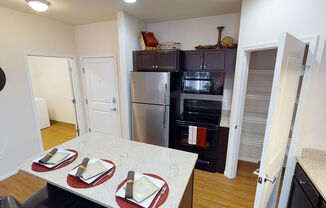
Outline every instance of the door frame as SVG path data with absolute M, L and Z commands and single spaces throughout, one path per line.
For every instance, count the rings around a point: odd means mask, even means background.
M 240 70 L 236 70 L 235 75 L 230 120 L 230 129 L 226 163 L 224 174 L 228 178 L 232 179 L 236 177 L 239 154 L 240 140 L 242 124 L 246 90 L 249 69 L 250 53 L 254 51 L 273 49 L 278 49 L 278 41 L 274 42 L 270 42 L 259 44 L 244 46 L 238 49 L 236 69 L 242 69 Z M 288 161 L 293 160 L 297 152 L 297 145 L 303 112 L 304 104 L 308 94 L 307 89 L 309 85 L 311 77 L 311 67 L 305 70 L 305 75 L 303 79 L 301 91 L 295 122 L 296 124 L 293 129 L 293 135 L 291 141 L 291 146 L 288 157 Z M 319 35 L 308 35 L 310 36 L 299 37 L 298 39 L 309 45 L 309 50 L 306 65 L 311 66 L 313 62 L 318 43 Z
M 238 49 L 237 62 L 237 69 L 235 75 L 234 87 L 230 121 L 230 130 L 226 164 L 224 175 L 229 178 L 232 179 L 236 177 L 239 155 L 239 151 L 241 131 L 247 81 L 249 68 L 250 52 L 271 49 L 278 47 L 278 42 L 270 42 L 261 44 L 244 46 Z M 306 68 L 302 83 L 295 121 L 293 129 L 293 133 L 290 145 L 282 187 L 281 195 L 279 205 L 281 207 L 285 207 L 287 203 L 296 161 L 295 157 L 301 155 L 302 147 L 300 144 L 300 134 L 304 109 L 308 94 L 308 89 L 311 79 L 311 70 L 314 66 L 314 59 L 318 45 L 319 35 L 308 35 L 310 36 L 299 37 L 298 39 L 309 45 L 308 56 L 307 55 L 306 65 L 311 67 Z
M 113 54 L 105 54 L 101 55 L 86 55 L 80 56 L 79 62 L 80 62 L 82 77 L 83 87 L 85 102 L 86 103 L 87 95 L 86 82 L 83 70 L 84 67 L 83 60 L 87 58 L 113 58 L 114 60 L 114 65 L 115 63 L 117 85 L 116 88 L 117 100 L 118 100 L 117 104 L 118 124 L 118 136 L 120 139 L 122 134 L 121 123 L 120 98 L 120 88 L 119 69 L 117 64 L 117 60 L 115 55 Z M 88 107 L 86 104 L 85 106 L 86 113 L 87 129 L 89 129 L 89 123 L 90 125 L 89 118 L 89 114 Z
M 76 56 L 66 55 L 61 55 L 49 53 L 31 52 L 25 52 L 23 53 L 25 69 L 29 91 L 29 96 L 32 103 L 32 109 L 36 130 L 35 128 L 39 141 L 40 147 L 44 152 L 42 137 L 39 124 L 38 116 L 37 114 L 35 98 L 32 84 L 30 66 L 28 60 L 28 56 L 44 57 L 53 58 L 64 58 L 71 61 L 72 67 L 71 65 L 74 85 L 74 90 L 76 102 L 76 108 L 77 112 L 75 112 L 77 115 L 77 120 L 79 127 L 79 136 L 84 135 L 84 131 L 85 127 L 84 117 L 82 108 L 81 95 L 79 81 L 79 77 L 77 67 L 77 60 Z

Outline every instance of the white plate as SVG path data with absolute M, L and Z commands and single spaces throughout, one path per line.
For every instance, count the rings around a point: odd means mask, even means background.
M 69 153 L 69 155 L 62 159 L 62 160 L 55 164 L 44 164 L 39 162 L 39 160 L 43 158 L 45 155 L 45 154 L 40 157 L 37 158 L 32 161 L 38 164 L 42 165 L 48 168 L 52 168 L 67 160 L 68 160 L 74 156 L 76 155 L 76 153 L 71 151 L 70 151 L 60 148 L 59 147 L 57 152 L 65 153 Z
M 90 164 L 94 163 L 98 161 L 101 162 L 102 166 L 103 164 L 107 170 L 104 173 L 108 171 L 109 170 L 114 167 L 114 165 L 110 163 L 97 158 L 93 158 L 89 160 L 88 164 Z M 94 181 L 99 177 L 103 175 L 103 173 L 101 174 L 99 174 L 93 177 L 86 180 L 81 177 L 79 178 L 83 181 L 88 184 L 92 183 Z M 75 168 L 68 173 L 73 176 L 77 173 L 78 167 Z
M 145 208 L 148 208 L 151 204 L 157 194 L 161 189 L 165 183 L 165 182 L 159 179 L 149 176 L 139 173 L 135 173 L 134 180 L 135 181 L 144 176 L 145 177 L 147 178 L 154 184 L 159 188 L 156 192 L 141 202 L 139 203 L 138 204 L 135 200 L 131 199 L 126 199 L 136 204 Z M 125 198 L 125 188 L 126 184 L 125 184 L 116 192 L 116 196 L 118 196 L 124 198 Z

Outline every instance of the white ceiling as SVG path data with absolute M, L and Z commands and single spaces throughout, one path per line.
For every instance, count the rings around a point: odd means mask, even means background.
M 51 3 L 49 10 L 43 13 L 39 13 L 32 10 L 24 0 L 0 0 L 0 6 L 9 8 L 29 13 L 35 14 L 59 21 L 74 25 L 91 23 L 116 19 L 116 11 L 125 11 L 143 20 L 148 23 L 181 19 L 216 15 L 237 12 L 239 12 L 241 7 L 241 0 L 139 0 L 134 4 L 128 4 L 123 2 L 123 0 L 49 0 Z

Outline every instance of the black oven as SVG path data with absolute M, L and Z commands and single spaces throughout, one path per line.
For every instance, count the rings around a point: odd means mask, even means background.
M 182 92 L 184 93 L 201 94 L 222 95 L 223 95 L 224 81 L 225 77 L 225 73 L 215 72 L 185 72 L 183 73 L 182 82 Z
M 225 157 L 226 149 L 225 142 L 220 135 L 225 133 L 225 128 L 220 128 L 219 124 L 221 119 L 222 101 L 195 100 L 197 99 L 184 99 L 184 111 L 176 120 L 175 125 L 175 130 L 174 147 L 181 150 L 186 151 L 193 152 L 198 154 L 198 159 L 196 164 L 196 168 L 197 168 L 213 172 L 223 172 L 225 168 Z M 189 144 L 188 140 L 189 132 L 189 126 L 204 127 L 206 131 L 206 141 L 205 146 Z

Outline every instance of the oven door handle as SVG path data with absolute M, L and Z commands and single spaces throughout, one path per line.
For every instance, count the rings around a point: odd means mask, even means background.
M 209 128 L 202 125 L 199 125 L 205 128 L 209 131 L 216 131 L 220 128 L 219 127 L 213 128 Z M 180 127 L 188 128 L 190 128 L 188 127 L 192 125 L 187 125 L 176 123 L 176 125 Z

